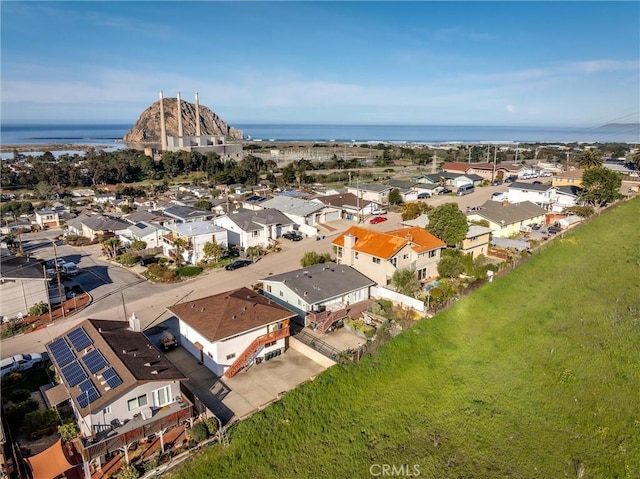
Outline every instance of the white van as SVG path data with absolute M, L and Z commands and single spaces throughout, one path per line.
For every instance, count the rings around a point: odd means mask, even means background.
M 74 276 L 78 274 L 79 274 L 79 269 L 78 269 L 76 264 L 72 262 L 67 262 L 62 265 L 62 272 L 70 276 Z
M 30 369 L 42 363 L 42 355 L 38 353 L 31 353 L 29 354 L 20 354 L 4 359 L 0 362 L 0 378 L 12 372 Z
M 470 194 L 474 192 L 475 191 L 475 187 L 472 183 L 468 183 L 468 184 L 461 185 L 458 189 L 456 193 L 457 196 L 460 196 Z

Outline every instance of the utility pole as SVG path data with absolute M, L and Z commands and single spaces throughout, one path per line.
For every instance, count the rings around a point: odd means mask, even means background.
M 64 289 L 61 282 L 60 273 L 59 267 L 57 259 L 57 250 L 55 240 L 51 240 L 53 245 L 54 255 L 54 263 L 56 272 L 56 276 L 58 283 L 58 291 L 61 303 L 62 317 L 65 318 L 65 304 Z
M 497 145 L 494 145 L 494 157 L 493 161 L 492 178 L 492 182 L 495 181 L 496 159 L 497 161 Z

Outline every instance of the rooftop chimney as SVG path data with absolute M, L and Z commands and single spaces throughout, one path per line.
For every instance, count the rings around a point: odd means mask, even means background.
M 136 332 L 140 332 L 141 330 L 139 317 L 138 319 L 134 312 L 129 318 L 129 329 L 132 331 Z
M 163 92 L 161 91 L 159 92 L 160 106 L 160 115 L 161 137 L 161 151 L 166 151 L 167 147 L 166 127 L 165 120 L 164 108 L 163 99 Z

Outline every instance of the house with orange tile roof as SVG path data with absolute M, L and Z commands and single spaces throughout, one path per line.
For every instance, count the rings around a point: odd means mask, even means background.
M 352 267 L 382 286 L 389 285 L 395 271 L 405 269 L 413 269 L 419 281 L 438 276 L 437 265 L 441 257 L 441 251 L 447 247 L 445 243 L 422 228 L 416 226 L 385 232 L 380 232 L 357 226 L 352 226 L 336 238 L 331 244 L 336 247 L 337 262 Z

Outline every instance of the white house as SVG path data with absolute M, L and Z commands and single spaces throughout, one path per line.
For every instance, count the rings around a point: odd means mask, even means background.
M 347 192 L 356 195 L 362 200 L 371 201 L 381 205 L 387 205 L 389 202 L 388 198 L 390 192 L 395 188 L 392 186 L 379 184 L 377 183 L 370 183 L 368 184 L 363 184 L 352 186 L 347 186 Z
M 120 233 L 118 237 L 122 244 L 127 247 L 131 245 L 135 241 L 144 241 L 148 248 L 152 248 L 161 247 L 163 244 L 163 236 L 171 230 L 164 227 L 143 221 L 141 221 L 127 227 L 127 229 Z
M 306 320 L 309 313 L 320 313 L 337 308 L 346 309 L 351 304 L 369 299 L 371 286 L 375 286 L 375 282 L 350 266 L 340 265 L 331 262 L 318 264 L 305 268 L 267 277 L 262 279 L 264 295 L 285 307 L 297 313 L 298 322 L 308 325 Z
M 48 288 L 49 283 L 42 265 L 36 260 L 21 256 L 15 257 L 7 254 L 0 259 L 0 316 L 13 318 L 21 314 L 26 317 L 30 308 L 37 303 L 49 304 Z
M 169 232 L 163 236 L 162 246 L 164 256 L 170 256 L 171 252 L 175 249 L 174 240 L 178 237 L 186 239 L 186 245 L 182 255 L 185 261 L 192 264 L 196 264 L 200 261 L 205 259 L 204 249 L 204 245 L 209 242 L 219 244 L 224 247 L 228 247 L 228 231 L 210 221 L 201 220 L 182 223 L 165 224 L 164 228 Z
M 509 185 L 507 195 L 508 199 L 510 203 L 520 203 L 528 201 L 537 205 L 549 211 L 560 212 L 566 207 L 575 206 L 578 202 L 576 187 L 559 187 L 548 184 L 536 184 L 520 182 L 514 182 Z
M 270 208 L 278 210 L 301 227 L 307 226 L 314 227 L 320 224 L 329 222 L 339 220 L 341 216 L 341 209 L 335 207 L 314 201 L 292 197 L 287 195 L 280 195 L 261 203 L 260 206 L 264 208 Z M 302 231 L 309 235 L 312 231 L 304 231 L 304 227 Z
M 228 231 L 228 244 L 238 246 L 245 248 L 257 246 L 264 247 L 268 247 L 276 239 L 280 237 L 287 232 L 294 231 L 295 222 L 276 209 L 265 209 L 256 211 L 243 209 L 232 210 L 229 214 L 214 218 L 212 222 Z
M 285 351 L 289 334 L 289 321 L 296 313 L 245 287 L 179 304 L 168 308 L 179 320 L 180 344 L 216 375 L 231 377 L 243 368 L 266 360 Z
M 98 467 L 104 460 L 104 456 L 119 450 L 150 435 L 164 433 L 167 427 L 178 425 L 192 417 L 192 404 L 182 395 L 180 385 L 186 378 L 151 342 L 140 330 L 139 321 L 134 314 L 127 323 L 123 321 L 88 319 L 45 346 L 60 379 L 61 383 L 45 391 L 45 400 L 50 408 L 67 401 L 75 416 L 81 435 L 77 445 L 85 462 L 97 462 Z

